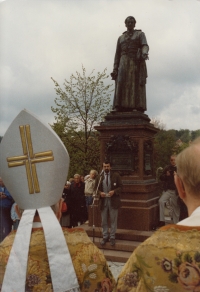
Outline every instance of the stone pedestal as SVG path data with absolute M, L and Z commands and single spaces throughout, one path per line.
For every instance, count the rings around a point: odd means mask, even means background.
M 136 111 L 131 112 L 111 112 L 105 117 L 105 121 L 95 128 L 100 134 L 100 142 L 101 164 L 107 157 L 111 163 L 112 169 L 119 172 L 122 178 L 123 186 L 123 191 L 121 195 L 122 206 L 119 210 L 118 223 L 118 229 L 144 230 L 147 231 L 152 230 L 153 226 L 157 225 L 159 220 L 158 207 L 158 185 L 154 175 L 155 171 L 153 169 L 153 139 L 158 130 L 151 124 L 148 115 Z M 100 211 L 98 208 L 98 199 L 95 202 L 94 210 L 90 209 L 89 216 L 89 225 L 93 226 L 93 216 L 94 218 L 94 226 L 101 226 L 101 218 Z

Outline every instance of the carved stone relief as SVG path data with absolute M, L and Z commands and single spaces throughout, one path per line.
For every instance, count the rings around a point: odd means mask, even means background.
M 145 141 L 144 144 L 144 174 L 149 175 L 151 175 L 153 171 L 152 167 L 153 163 L 153 146 L 152 141 Z
M 110 138 L 109 142 L 106 143 L 106 151 L 105 155 L 106 159 L 110 161 L 113 170 L 115 170 L 119 172 L 121 176 L 125 175 L 129 175 L 132 174 L 138 170 L 138 142 L 134 141 L 131 141 L 129 136 L 125 135 L 112 135 Z

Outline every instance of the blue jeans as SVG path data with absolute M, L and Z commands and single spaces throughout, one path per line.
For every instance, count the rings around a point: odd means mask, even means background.
M 91 196 L 85 196 L 86 206 L 88 209 L 88 206 L 92 205 L 93 199 L 93 197 Z
M 109 237 L 108 232 L 109 227 L 108 224 L 108 213 L 110 217 L 110 225 L 111 223 L 110 230 L 110 239 L 115 239 L 115 235 L 117 227 L 118 209 L 115 209 L 111 208 L 111 200 L 112 199 L 108 198 L 106 205 L 105 205 L 103 210 L 101 211 L 102 223 L 103 238 L 106 239 Z

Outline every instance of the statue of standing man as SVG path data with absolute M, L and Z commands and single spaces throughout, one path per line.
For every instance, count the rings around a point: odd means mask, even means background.
M 125 112 L 129 112 L 135 110 L 142 112 L 146 111 L 146 90 L 145 86 L 146 84 L 147 72 L 145 60 L 147 60 L 148 56 L 149 46 L 148 46 L 145 34 L 140 30 L 136 30 L 134 29 L 136 22 L 135 18 L 132 16 L 130 16 L 125 19 L 125 26 L 127 27 L 127 31 L 122 34 L 118 39 L 115 57 L 114 62 L 114 68 L 111 74 L 113 80 L 115 80 L 115 91 L 113 105 L 113 111 Z

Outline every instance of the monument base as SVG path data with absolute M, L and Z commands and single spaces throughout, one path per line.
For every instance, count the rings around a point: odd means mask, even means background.
M 123 190 L 121 194 L 121 200 L 122 204 L 119 210 L 118 221 L 118 228 L 121 229 L 150 231 L 159 222 L 158 205 L 159 194 L 158 191 L 158 184 L 155 178 L 155 172 L 153 168 L 153 139 L 158 130 L 151 124 L 148 115 L 136 111 L 131 112 L 111 112 L 105 117 L 105 121 L 95 128 L 100 134 L 100 159 L 102 164 L 107 158 L 111 163 L 112 170 L 120 173 L 123 184 Z M 98 200 L 95 201 L 94 209 L 90 208 L 89 213 L 89 226 L 95 225 L 96 227 L 101 226 L 101 213 L 98 207 Z

